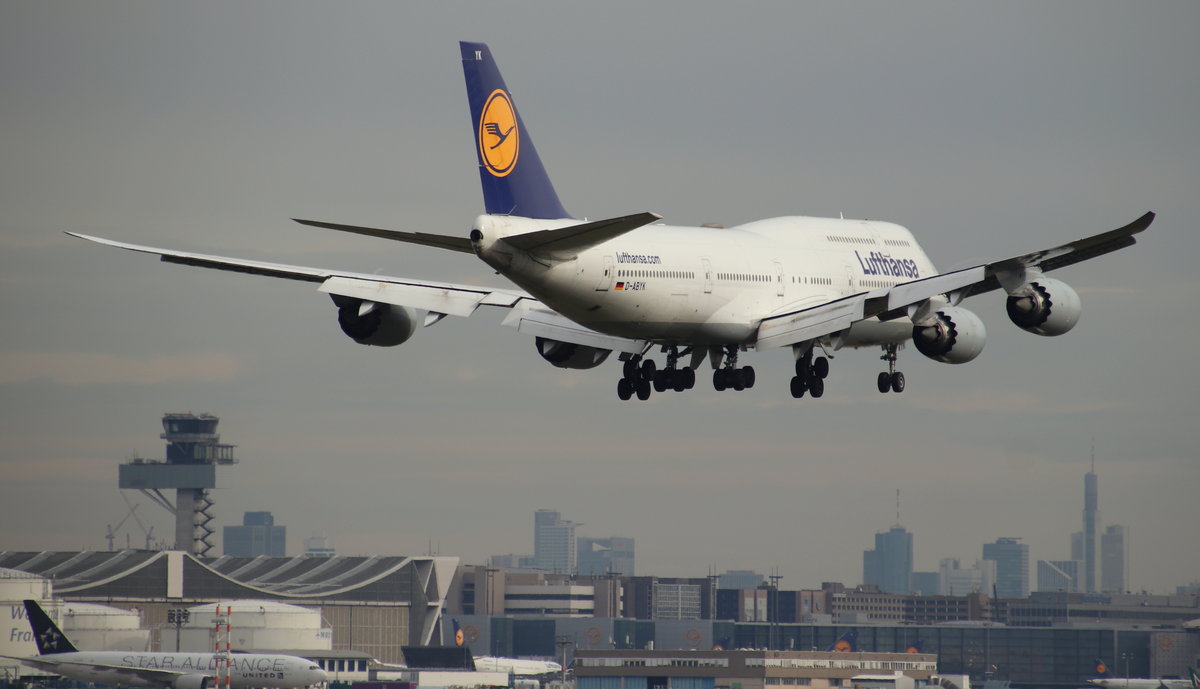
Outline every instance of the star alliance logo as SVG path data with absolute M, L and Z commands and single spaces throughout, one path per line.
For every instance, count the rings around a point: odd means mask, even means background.
M 56 650 L 58 647 L 58 642 L 61 636 L 52 629 L 48 629 L 41 634 L 41 641 L 44 648 L 48 650 Z

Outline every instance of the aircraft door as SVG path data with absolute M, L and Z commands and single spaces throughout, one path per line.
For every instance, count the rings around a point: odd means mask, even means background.
M 702 265 L 704 276 L 704 293 L 709 294 L 712 292 L 713 286 L 713 274 L 710 260 L 707 258 L 702 258 Z
M 595 291 L 608 291 L 613 281 L 614 271 L 614 260 L 612 256 L 607 255 L 603 257 L 603 266 L 601 275 L 595 287 Z
M 775 277 L 777 289 L 777 296 L 783 297 L 785 293 L 784 282 L 784 273 L 782 264 L 778 261 L 774 261 L 775 271 Z

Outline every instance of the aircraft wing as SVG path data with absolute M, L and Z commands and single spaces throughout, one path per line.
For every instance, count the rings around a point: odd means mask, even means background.
M 997 289 L 1004 285 L 1019 286 L 1029 275 L 1064 267 L 1136 244 L 1134 235 L 1143 231 L 1154 221 L 1155 213 L 1149 212 L 1124 227 L 1081 239 L 1053 248 L 899 284 L 889 288 L 860 293 L 828 302 L 790 304 L 765 317 L 759 324 L 756 350 L 795 344 L 834 334 L 847 329 L 856 322 L 874 317 L 887 320 L 901 316 L 928 299 L 947 294 L 955 304 L 967 297 Z
M 445 315 L 464 317 L 472 315 L 479 306 L 493 306 L 511 309 L 503 324 L 518 328 L 519 332 L 573 343 L 626 352 L 641 352 L 644 342 L 604 335 L 581 326 L 554 311 L 522 290 L 479 286 L 383 276 L 258 261 L 166 249 L 122 242 L 70 232 L 66 233 L 72 236 L 105 245 L 158 256 L 165 262 L 279 278 L 318 283 L 318 290 L 329 294 L 406 307 L 428 312 L 427 325 L 431 325 Z

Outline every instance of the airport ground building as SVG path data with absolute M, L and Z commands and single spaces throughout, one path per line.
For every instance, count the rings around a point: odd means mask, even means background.
M 858 633 L 857 650 L 864 654 L 892 654 L 914 646 L 935 657 L 939 675 L 966 674 L 978 681 L 994 668 L 994 677 L 1024 687 L 1079 687 L 1100 657 L 1121 674 L 1136 677 L 1183 676 L 1187 667 L 1200 665 L 1200 625 L 1183 622 L 1200 619 L 1200 595 L 1148 596 L 1038 593 L 1022 600 L 996 600 L 983 596 L 909 596 L 830 584 L 814 590 L 718 589 L 717 578 L 589 577 L 508 571 L 493 567 L 457 567 L 457 558 L 389 556 L 313 558 L 198 558 L 184 552 L 130 551 L 108 552 L 0 552 L 0 568 L 12 575 L 0 589 L 14 606 L 12 636 L 27 647 L 10 655 L 33 653 L 18 607 L 20 598 L 69 601 L 76 611 L 67 619 L 57 612 L 70 636 L 72 625 L 108 646 L 114 640 L 162 651 L 209 642 L 206 612 L 216 601 L 234 601 L 235 648 L 292 652 L 317 659 L 329 670 L 356 678 L 403 660 L 403 646 L 453 645 L 450 616 L 461 624 L 467 644 L 476 655 L 572 660 L 637 651 L 686 653 L 695 661 L 715 647 L 787 653 L 820 653 L 850 629 Z M 703 689 L 709 686 L 648 679 L 641 688 L 634 679 L 591 689 Z M 168 611 L 191 610 L 194 624 L 168 625 Z M 763 671 L 763 687 L 793 686 Z M 810 678 L 809 688 L 841 677 Z
M 15 570 L 48 582 L 56 598 L 76 602 L 92 602 L 139 612 L 142 626 L 152 631 L 149 642 L 151 650 L 174 650 L 176 644 L 205 638 L 202 650 L 209 649 L 204 611 L 215 602 L 243 601 L 235 611 L 244 639 L 234 643 L 249 651 L 254 646 L 359 651 L 385 663 L 401 662 L 403 646 L 426 645 L 441 637 L 442 613 L 458 559 L 453 557 L 362 556 L 308 557 L 200 558 L 181 551 L 126 550 L 122 551 L 0 551 L 0 567 Z M 181 629 L 167 623 L 169 610 L 197 610 L 199 628 L 193 633 L 186 625 Z M 249 637 L 258 625 L 253 618 L 270 616 L 274 621 L 294 620 L 257 630 L 262 642 Z M 309 614 L 284 608 L 308 608 Z
M 578 651 L 574 666 L 578 689 L 762 689 L 792 687 L 827 689 L 866 685 L 872 680 L 887 680 L 891 686 L 913 686 L 917 683 L 926 684 L 937 672 L 937 658 L 928 654 L 884 653 L 847 653 L 747 650 L 710 650 L 686 652 L 663 650 L 648 651 Z M 896 681 L 904 677 L 910 682 Z

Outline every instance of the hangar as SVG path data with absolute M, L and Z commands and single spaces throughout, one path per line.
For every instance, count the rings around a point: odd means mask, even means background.
M 222 601 L 248 599 L 289 603 L 315 609 L 331 632 L 332 649 L 362 651 L 385 663 L 402 662 L 402 646 L 426 645 L 441 637 L 442 615 L 451 581 L 458 563 L 458 557 L 418 556 L 252 557 L 199 558 L 183 551 L 122 550 L 118 551 L 0 551 L 0 566 L 51 580 L 55 596 L 72 601 L 101 603 L 142 612 L 142 625 L 160 633 L 150 635 L 153 649 L 173 649 L 173 632 L 168 633 L 167 611 Z

